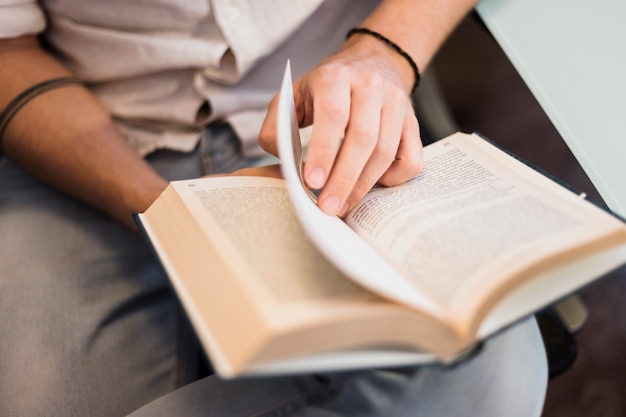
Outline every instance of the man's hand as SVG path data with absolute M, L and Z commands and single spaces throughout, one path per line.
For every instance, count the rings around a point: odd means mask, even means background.
M 405 57 L 379 39 L 363 34 L 353 34 L 338 53 L 324 61 L 294 84 L 294 95 L 298 120 L 301 128 L 313 123 L 313 130 L 304 168 L 305 181 L 312 188 L 323 188 L 318 201 L 321 208 L 329 214 L 344 215 L 377 182 L 387 185 L 399 184 L 413 177 L 420 171 L 422 163 L 422 148 L 418 125 L 408 94 L 415 81 L 413 70 Z M 473 0 L 385 0 L 360 26 L 379 33 L 392 41 L 410 56 L 419 69 L 424 70 L 446 38 L 477 1 Z M 276 155 L 275 118 L 277 99 L 273 99 L 260 134 L 260 143 L 265 150 Z
M 422 163 L 422 148 L 418 124 L 408 93 L 414 80 L 411 69 L 401 56 L 376 39 L 356 35 L 337 54 L 329 58 L 293 84 L 297 117 L 301 128 L 313 124 L 312 134 L 306 157 L 304 176 L 307 185 L 314 189 L 322 189 L 318 201 L 322 210 L 329 214 L 343 216 L 378 182 L 384 185 L 396 185 L 404 182 L 419 173 Z M 276 155 L 275 128 L 277 96 L 272 101 L 260 135 L 260 144 L 267 151 Z

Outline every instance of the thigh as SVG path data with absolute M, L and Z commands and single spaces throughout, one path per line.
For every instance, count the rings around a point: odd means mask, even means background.
M 91 208 L 50 188 L 5 160 L 0 163 L 0 305 L 0 415 L 63 415 L 108 416 L 123 415 L 176 387 L 178 366 L 177 359 L 177 307 L 161 268 L 139 235 L 123 227 Z
M 532 317 L 487 340 L 478 351 L 470 357 L 454 365 L 447 366 L 435 365 L 413 368 L 371 372 L 343 380 L 339 395 L 321 407 L 303 412 L 301 416 L 360 416 L 491 417 L 501 416 L 514 417 L 540 417 L 547 387 L 547 363 L 541 337 L 535 321 Z
M 136 411 L 131 417 L 215 416 L 244 417 L 296 416 L 301 417 L 409 417 L 492 417 L 540 417 L 547 384 L 547 367 L 541 339 L 534 318 L 513 327 L 489 340 L 477 354 L 454 366 L 442 366 L 436 365 L 413 368 L 378 370 L 311 376 L 224 381 L 214 376 L 195 382 L 149 404 Z

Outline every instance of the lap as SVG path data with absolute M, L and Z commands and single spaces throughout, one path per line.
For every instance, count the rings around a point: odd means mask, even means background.
M 539 416 L 546 388 L 547 370 L 540 336 L 533 319 L 517 325 L 490 340 L 479 354 L 454 367 L 433 366 L 312 376 L 227 381 L 211 376 L 179 389 L 185 369 L 195 366 L 193 347 L 188 349 L 186 328 L 181 323 L 180 311 L 163 272 L 142 238 L 96 211 L 39 182 L 5 160 L 0 163 L 0 327 L 3 333 L 0 351 L 0 415 L 125 415 L 137 409 L 133 416 L 247 416 L 251 415 L 344 416 L 481 416 L 502 415 Z M 148 159 L 168 179 L 186 178 L 200 175 L 197 156 L 158 154 Z

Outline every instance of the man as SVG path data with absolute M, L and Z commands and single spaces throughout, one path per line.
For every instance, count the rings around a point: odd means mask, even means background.
M 248 381 L 227 383 L 210 376 L 174 392 L 179 387 L 197 378 L 198 349 L 156 260 L 138 235 L 130 214 L 144 211 L 171 180 L 238 169 L 263 156 L 257 145 L 257 133 L 264 148 L 275 152 L 272 96 L 277 89 L 286 59 L 291 58 L 296 81 L 294 91 L 301 125 L 314 124 L 304 174 L 309 186 L 322 189 L 319 206 L 329 214 L 342 215 L 376 182 L 398 184 L 417 174 L 421 165 L 421 144 L 409 94 L 445 37 L 472 6 L 471 1 L 299 1 L 249 1 L 165 0 L 154 2 L 0 0 L 0 106 L 10 118 L 0 139 L 5 157 L 0 164 L 0 312 L 3 341 L 0 345 L 0 415 L 125 415 L 146 404 L 136 415 L 264 415 L 515 415 L 539 415 L 546 384 L 546 371 L 540 339 L 534 321 L 525 322 L 487 343 L 482 352 L 455 368 L 436 367 Z M 239 169 L 235 174 L 276 175 L 270 166 Z M 356 26 L 373 32 L 354 32 L 344 44 L 345 35 Z

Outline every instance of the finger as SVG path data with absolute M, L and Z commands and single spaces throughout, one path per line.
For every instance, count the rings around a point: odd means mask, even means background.
M 320 189 L 325 185 L 336 159 L 338 151 L 346 129 L 350 113 L 350 84 L 344 80 L 340 80 L 327 74 L 314 79 L 309 85 L 310 95 L 313 102 L 313 126 L 311 137 L 306 156 L 306 161 L 304 169 L 304 177 L 308 186 L 315 189 Z
M 278 105 L 280 98 L 280 94 L 276 94 L 272 99 L 269 104 L 264 120 L 259 133 L 258 141 L 262 149 L 271 154 L 278 157 L 277 130 L 277 121 Z M 312 121 L 312 111 L 310 102 L 310 98 L 305 87 L 301 87 L 303 84 L 302 80 L 299 80 L 294 83 L 294 97 L 296 116 L 300 128 L 310 125 Z M 299 91 L 304 91 L 306 94 L 297 94 Z
M 391 186 L 401 184 L 407 181 L 420 173 L 423 166 L 423 150 L 418 121 L 412 109 L 405 116 L 397 154 L 395 159 L 387 171 L 382 176 L 378 181 L 385 186 Z
M 350 209 L 365 196 L 390 167 L 396 158 L 403 128 L 404 116 L 407 110 L 406 96 L 400 91 L 398 95 L 388 94 L 386 103 L 381 112 L 380 125 L 376 146 L 360 175 L 348 198 L 348 209 Z
M 326 185 L 320 195 L 319 202 L 320 208 L 330 215 L 341 214 L 346 211 L 346 203 L 348 198 L 352 193 L 366 165 L 371 160 L 372 154 L 376 148 L 379 137 L 381 110 L 384 101 L 381 89 L 374 85 L 373 88 L 360 88 L 353 91 L 352 96 L 350 119 L 346 131 L 344 140 Z
M 277 139 L 277 110 L 279 98 L 279 95 L 275 95 L 271 101 L 270 101 L 266 115 L 259 133 L 258 141 L 262 149 L 275 156 L 278 156 Z

